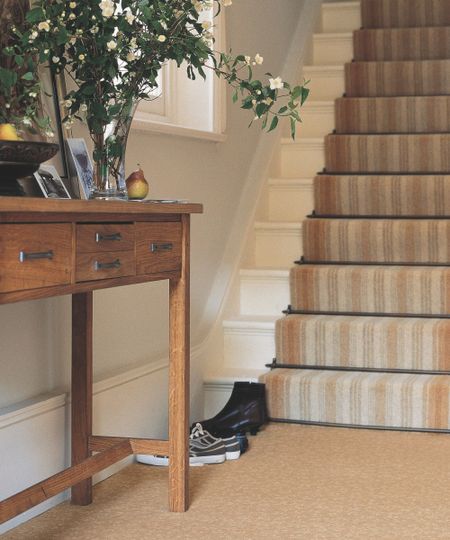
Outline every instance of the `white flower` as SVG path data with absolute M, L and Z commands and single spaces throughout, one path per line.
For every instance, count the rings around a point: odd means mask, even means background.
M 271 90 L 280 89 L 284 88 L 283 87 L 283 82 L 281 78 L 282 77 L 278 77 L 274 79 L 272 78 L 269 79 L 270 87 Z
M 124 13 L 125 13 L 125 17 L 128 23 L 131 25 L 134 21 L 136 17 L 132 13 L 129 9 L 130 8 L 127 8 Z
M 29 95 L 32 99 L 33 98 L 37 97 L 37 93 L 35 92 L 30 92 Z
M 211 27 L 211 22 L 209 21 L 204 21 L 201 25 L 204 30 L 209 30 Z
M 136 49 L 137 47 L 137 39 L 138 38 L 135 37 L 131 38 L 129 44 L 132 49 Z
M 70 44 L 73 45 L 76 43 L 77 39 L 76 37 L 71 37 L 69 41 Z
M 47 21 L 43 21 L 38 24 L 38 30 L 40 31 L 44 30 L 43 31 L 49 32 L 50 28 L 50 26 L 48 22 Z
M 69 3 L 69 7 L 72 9 L 74 9 L 76 6 L 77 5 L 76 2 L 72 1 Z
M 88 108 L 86 104 L 84 104 L 84 103 L 80 105 L 80 108 L 79 108 L 81 112 L 86 112 Z
M 52 62 L 54 63 L 58 63 L 60 60 L 61 59 L 57 56 L 53 56 L 52 58 Z
M 23 124 L 28 126 L 32 125 L 32 122 L 30 118 L 28 117 L 24 117 L 22 121 Z
M 246 64 L 250 64 L 251 58 L 250 56 L 246 56 L 244 57 L 245 59 Z
M 99 27 L 95 26 L 91 28 L 90 32 L 93 34 L 95 34 L 99 32 Z
M 132 62 L 132 61 L 136 60 L 137 56 L 136 56 L 135 52 L 131 51 L 127 53 L 126 59 L 128 62 Z
M 105 18 L 109 18 L 113 16 L 114 15 L 115 7 L 113 0 L 100 0 L 102 1 L 98 4 L 102 12 L 103 17 Z
M 74 20 L 76 17 L 77 16 L 73 13 L 71 13 L 68 18 L 70 20 Z
M 167 37 L 166 36 L 161 34 L 162 35 L 159 35 L 157 39 L 158 39 L 158 41 L 162 43 L 166 41 L 167 39 Z
M 264 59 L 263 58 L 260 54 L 257 53 L 255 56 L 255 60 L 256 64 L 260 65 L 262 64 Z
M 223 5 L 224 7 L 228 7 L 232 5 L 232 0 L 223 0 Z
M 47 137 L 52 138 L 55 136 L 54 132 L 51 130 L 46 130 L 44 133 Z
M 84 61 L 85 59 L 85 55 L 81 53 L 81 54 L 78 55 L 78 59 L 81 61 Z
M 36 39 L 37 35 L 38 37 L 38 33 L 37 31 L 33 31 L 30 35 L 29 38 L 31 41 L 35 39 Z
M 72 106 L 73 102 L 71 99 L 66 99 L 68 100 L 64 100 L 63 104 L 66 108 L 70 108 Z
M 109 51 L 115 50 L 117 46 L 117 42 L 113 40 L 111 40 L 106 44 Z

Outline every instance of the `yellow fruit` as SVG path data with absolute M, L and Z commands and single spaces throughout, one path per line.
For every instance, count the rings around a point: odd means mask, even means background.
M 147 195 L 149 190 L 149 186 L 144 176 L 143 171 L 139 165 L 139 169 L 135 171 L 130 174 L 126 181 L 127 190 L 129 199 L 144 199 Z
M 7 123 L 5 124 L 0 124 L 0 140 L 21 140 L 21 139 L 18 135 L 16 129 L 12 124 Z

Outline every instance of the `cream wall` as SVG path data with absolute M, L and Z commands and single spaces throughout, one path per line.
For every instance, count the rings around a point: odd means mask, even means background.
M 205 316 L 204 310 L 210 293 L 216 270 L 222 259 L 224 246 L 237 208 L 253 154 L 262 135 L 258 128 L 247 129 L 249 115 L 227 99 L 227 141 L 219 143 L 181 137 L 133 131 L 130 137 L 127 155 L 127 169 L 131 170 L 137 162 L 141 164 L 151 185 L 151 194 L 154 198 L 177 197 L 202 202 L 206 213 L 192 218 L 192 343 L 197 344 L 204 340 L 214 317 L 213 313 Z M 0 409 L 44 393 L 68 388 L 70 365 L 70 297 L 0 306 Z M 163 283 L 132 286 L 95 293 L 95 376 L 97 380 L 119 371 L 164 357 L 167 353 L 167 311 L 166 307 L 167 285 Z M 228 45 L 236 52 L 252 55 L 259 53 L 265 57 L 264 70 L 280 73 L 304 0 L 236 0 L 227 11 Z

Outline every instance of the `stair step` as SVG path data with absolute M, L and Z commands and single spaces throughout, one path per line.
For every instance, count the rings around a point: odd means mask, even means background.
M 378 29 L 362 29 L 354 32 L 354 59 L 358 61 L 384 61 L 417 60 L 445 59 L 449 57 L 450 45 L 450 27 L 440 26 L 442 27 L 400 28 Z
M 276 178 L 274 179 L 269 179 L 268 210 L 268 216 L 270 221 L 285 221 L 298 222 L 304 219 L 306 215 L 310 214 L 314 207 L 313 194 L 313 178 L 295 178 L 291 179 L 287 178 Z
M 392 97 L 370 98 L 341 98 L 336 101 L 336 132 L 340 134 L 353 134 L 364 133 L 368 134 L 403 133 L 441 133 L 450 132 L 450 96 L 422 96 L 418 97 Z
M 444 371 L 450 371 L 450 320 L 410 318 L 309 315 L 289 315 L 276 321 L 276 355 L 277 363 L 296 365 L 355 367 L 363 368 Z
M 353 58 L 353 36 L 351 32 L 341 32 L 337 33 L 322 33 L 314 34 L 313 39 L 313 57 L 314 65 L 318 65 L 343 64 L 352 60 Z
M 281 148 L 280 171 L 280 176 L 284 178 L 312 177 L 324 168 L 325 163 L 324 142 L 324 138 L 305 138 L 294 141 L 286 138 L 282 140 Z
M 315 262 L 345 262 L 423 264 L 446 264 L 450 266 L 450 220 L 415 219 L 318 219 L 306 219 L 303 224 L 303 253 L 306 261 Z
M 326 172 L 331 173 L 422 173 L 450 173 L 450 134 L 415 134 L 411 135 L 403 134 L 371 135 L 332 135 L 325 136 L 325 152 Z
M 322 32 L 350 32 L 361 27 L 361 15 L 360 2 L 352 1 L 348 2 L 330 3 L 323 3 L 321 8 L 322 20 Z
M 351 265 L 296 265 L 291 270 L 290 277 L 291 305 L 294 310 L 320 312 L 431 315 L 448 315 L 450 311 L 450 268 L 438 267 L 376 266 Z
M 223 321 L 224 341 L 224 366 L 228 369 L 264 369 L 265 364 L 271 363 L 275 352 L 275 340 L 274 340 L 276 316 L 257 317 L 252 315 L 251 317 L 241 317 L 229 320 Z
M 344 65 L 322 65 L 318 66 L 304 66 L 303 71 L 303 76 L 305 80 L 309 81 L 308 86 L 310 93 L 309 100 L 313 101 L 322 100 L 333 100 L 343 95 L 345 88 L 345 78 Z
M 417 96 L 432 95 L 450 95 L 450 59 L 442 60 L 397 61 L 387 62 L 353 62 L 345 65 L 345 92 L 347 97 Z
M 302 223 L 273 222 L 256 222 L 254 226 L 256 239 L 255 244 L 255 267 L 288 268 L 292 265 L 293 261 L 298 259 L 302 253 Z
M 289 271 L 286 269 L 279 270 L 275 269 L 244 269 L 240 271 L 240 311 L 241 315 L 280 315 L 289 303 Z
M 323 137 L 327 134 L 333 131 L 335 124 L 335 106 L 333 101 L 307 101 L 301 109 L 301 113 L 302 123 L 299 130 L 299 134 L 301 138 L 312 138 Z
M 428 26 L 439 26 L 450 25 L 450 13 L 448 0 L 361 0 L 361 20 L 363 28 L 413 27 Z
M 346 215 L 415 216 L 450 216 L 450 175 L 446 176 L 438 175 L 430 176 L 374 175 L 370 176 L 356 175 L 319 175 L 314 178 L 314 190 L 315 210 L 317 215 Z
M 444 375 L 368 373 L 285 369 L 276 369 L 261 377 L 259 381 L 265 383 L 269 418 L 297 421 L 322 422 L 362 426 L 399 427 L 421 429 L 450 429 L 449 397 L 450 391 L 450 376 Z

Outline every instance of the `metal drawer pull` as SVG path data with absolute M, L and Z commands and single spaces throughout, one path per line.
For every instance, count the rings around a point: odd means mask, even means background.
M 19 256 L 19 262 L 23 262 L 27 260 L 48 259 L 53 259 L 54 254 L 52 250 L 50 250 L 46 252 L 36 252 L 28 253 L 24 251 L 20 251 Z
M 150 246 L 151 253 L 152 252 L 171 251 L 173 248 L 173 243 L 152 243 Z
M 102 234 L 97 232 L 95 235 L 95 240 L 98 244 L 99 243 L 103 241 L 118 241 L 122 240 L 122 238 L 121 233 L 106 234 Z
M 94 267 L 96 271 L 104 269 L 120 268 L 121 264 L 120 260 L 116 258 L 116 260 L 112 262 L 102 263 L 98 261 L 94 261 Z

